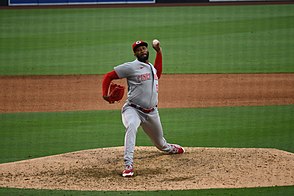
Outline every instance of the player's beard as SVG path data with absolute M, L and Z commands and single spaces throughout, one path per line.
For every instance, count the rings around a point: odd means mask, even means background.
M 148 61 L 149 57 L 149 50 L 146 55 L 147 56 L 143 55 L 139 56 L 138 54 L 137 58 L 138 60 L 145 63 Z

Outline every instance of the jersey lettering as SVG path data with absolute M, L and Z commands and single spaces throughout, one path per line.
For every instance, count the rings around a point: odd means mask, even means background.
M 144 81 L 152 79 L 151 78 L 151 77 L 150 73 L 144 73 L 146 74 L 138 75 L 137 78 L 139 81 Z

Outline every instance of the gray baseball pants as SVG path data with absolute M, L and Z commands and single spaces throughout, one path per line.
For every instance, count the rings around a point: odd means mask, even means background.
M 122 120 L 124 125 L 126 129 L 124 144 L 124 157 L 125 165 L 129 165 L 133 164 L 133 160 L 136 141 L 136 137 L 139 126 L 141 126 L 146 134 L 147 134 L 155 146 L 160 150 L 168 153 L 171 149 L 170 143 L 167 143 L 163 135 L 163 131 L 159 115 L 157 108 L 153 111 L 149 113 L 145 113 L 141 111 L 126 104 L 122 110 Z

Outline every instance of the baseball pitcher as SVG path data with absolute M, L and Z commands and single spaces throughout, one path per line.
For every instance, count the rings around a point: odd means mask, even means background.
M 133 161 L 137 130 L 141 126 L 146 134 L 148 135 L 155 146 L 162 151 L 171 154 L 181 154 L 185 152 L 183 148 L 176 144 L 169 144 L 164 137 L 161 123 L 157 107 L 158 101 L 158 80 L 160 79 L 162 72 L 162 50 L 160 46 L 160 42 L 157 40 L 153 40 L 152 46 L 156 52 L 156 56 L 154 66 L 148 60 L 149 56 L 148 45 L 146 41 L 137 41 L 133 43 L 132 47 L 136 60 L 124 63 L 115 67 L 114 70 L 104 75 L 102 86 L 103 97 L 107 102 L 112 103 L 119 100 L 123 97 L 124 87 L 112 83 L 113 80 L 118 79 L 126 78 L 128 86 L 128 94 L 127 99 L 122 109 L 122 122 L 126 129 L 124 144 L 124 158 L 125 168 L 122 173 L 122 177 L 130 177 L 134 175 L 134 165 Z

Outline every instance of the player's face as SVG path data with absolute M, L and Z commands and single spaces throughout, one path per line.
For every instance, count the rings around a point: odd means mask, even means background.
M 147 47 L 145 46 L 139 46 L 135 51 L 134 55 L 136 56 L 139 61 L 143 62 L 147 62 L 149 57 L 149 52 Z

